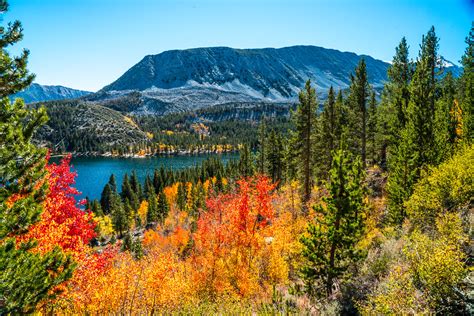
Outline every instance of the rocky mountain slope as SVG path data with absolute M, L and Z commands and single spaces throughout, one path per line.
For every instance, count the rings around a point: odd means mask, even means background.
M 350 76 L 361 57 L 365 58 L 371 83 L 376 86 L 381 86 L 386 78 L 386 71 L 389 64 L 368 56 L 360 56 L 353 53 L 313 46 L 293 46 L 277 49 L 272 48 L 256 49 L 236 49 L 224 47 L 199 48 L 184 50 L 176 50 L 166 51 L 157 55 L 149 55 L 144 58 L 113 83 L 103 88 L 102 91 L 127 90 L 137 90 L 142 91 L 153 87 L 165 89 L 194 86 L 210 87 L 242 93 L 262 99 L 275 100 L 284 100 L 295 97 L 307 79 L 311 79 L 317 87 L 324 91 L 332 85 L 337 88 L 347 88 L 350 82 Z
M 90 94 L 91 92 L 69 88 L 61 86 L 56 86 L 42 85 L 34 83 L 24 90 L 10 97 L 12 99 L 19 97 L 24 99 L 25 103 L 41 102 L 55 100 L 74 99 Z
M 81 100 L 65 100 L 61 101 L 50 101 L 44 104 L 39 102 L 30 106 L 44 105 L 48 113 L 49 119 L 45 126 L 41 128 L 35 137 L 39 142 L 44 144 L 55 152 L 79 152 L 83 154 L 90 153 L 99 153 L 108 152 L 113 149 L 129 146 L 142 143 L 147 143 L 149 139 L 148 135 L 140 129 L 133 119 L 115 110 L 96 104 L 88 103 Z
M 167 89 L 157 88 L 153 87 L 142 91 L 131 90 L 115 91 L 101 91 L 95 94 L 85 97 L 86 101 L 97 103 L 102 105 L 125 113 L 129 113 L 135 115 L 149 115 L 147 114 L 159 115 L 198 109 L 233 102 L 258 102 L 260 99 L 244 93 L 229 91 L 212 87 L 190 86 L 188 87 L 183 87 Z

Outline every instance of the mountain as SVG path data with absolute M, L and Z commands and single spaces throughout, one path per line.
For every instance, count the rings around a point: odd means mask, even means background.
M 71 100 L 49 101 L 45 103 L 37 103 L 29 105 L 32 107 L 45 106 L 49 119 L 47 123 L 39 130 L 35 136 L 37 141 L 56 151 L 67 152 L 78 152 L 83 154 L 100 153 L 108 152 L 114 148 L 123 148 L 150 141 L 149 136 L 137 125 L 133 119 L 119 112 L 109 108 L 75 99 Z
M 350 78 L 361 58 L 365 58 L 369 81 L 379 91 L 387 78 L 387 70 L 390 64 L 366 55 L 362 55 L 314 46 L 293 46 L 284 48 L 238 49 L 226 47 L 216 47 L 166 51 L 159 54 L 146 56 L 115 81 L 94 94 L 89 95 L 84 99 L 124 112 L 134 114 L 155 114 L 159 115 L 200 109 L 217 105 L 244 102 L 283 102 L 290 103 L 297 100 L 297 94 L 309 78 L 316 87 L 320 101 L 325 99 L 329 87 L 333 86 L 336 90 L 349 88 Z M 461 72 L 461 68 L 443 59 L 439 62 L 457 77 Z
M 255 49 L 236 49 L 225 47 L 197 48 L 193 49 L 166 51 L 157 55 L 148 55 L 111 84 L 103 88 L 103 92 L 129 90 L 143 91 L 152 88 L 170 89 L 193 86 L 207 87 L 246 94 L 261 99 L 266 99 L 270 101 L 280 101 L 296 97 L 299 90 L 303 87 L 306 80 L 310 78 L 320 90 L 327 90 L 331 85 L 337 88 L 347 88 L 350 83 L 350 75 L 354 70 L 361 57 L 365 58 L 370 81 L 375 86 L 381 86 L 386 78 L 386 72 L 389 64 L 369 56 L 360 56 L 353 53 L 313 46 L 294 46 L 277 49 L 273 48 Z
M 90 94 L 91 92 L 79 90 L 74 89 L 61 86 L 57 86 L 41 85 L 36 83 L 32 83 L 29 87 L 22 91 L 18 93 L 11 96 L 11 99 L 19 98 L 23 98 L 26 104 L 27 103 L 41 102 L 55 100 L 74 99 Z
M 244 102 L 283 102 L 290 103 L 297 100 L 297 95 L 307 79 L 311 79 L 317 89 L 320 99 L 324 99 L 331 85 L 337 89 L 348 89 L 350 82 L 350 77 L 361 58 L 365 57 L 370 83 L 378 89 L 383 86 L 389 64 L 369 56 L 312 46 L 293 46 L 284 48 L 238 49 L 223 47 L 199 48 L 183 50 L 171 50 L 155 55 L 148 55 L 112 83 L 96 93 L 89 95 L 85 99 L 123 112 L 135 114 L 165 114 L 199 109 L 217 105 Z

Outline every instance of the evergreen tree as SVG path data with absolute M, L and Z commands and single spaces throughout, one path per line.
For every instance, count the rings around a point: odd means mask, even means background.
M 254 174 L 254 168 L 251 150 L 248 144 L 244 144 L 241 150 L 240 150 L 239 171 L 241 176 L 245 177 L 250 176 Z
M 436 159 L 434 163 L 439 164 L 451 155 L 456 136 L 456 133 L 453 127 L 451 116 L 451 110 L 455 100 L 456 86 L 451 72 L 448 72 L 442 80 L 440 89 L 440 99 L 436 102 L 436 106 L 434 120 L 434 135 L 435 155 Z
M 299 94 L 299 104 L 296 110 L 293 114 L 293 119 L 295 123 L 295 132 L 293 140 L 294 155 L 295 155 L 299 181 L 301 185 L 301 190 L 303 211 L 307 211 L 307 204 L 310 199 L 313 182 L 314 156 L 315 139 L 316 135 L 317 113 L 316 114 L 317 107 L 316 90 L 310 86 L 312 81 L 308 80 L 305 85 L 305 87 Z
M 266 170 L 266 165 L 265 164 L 266 160 L 266 156 L 268 155 L 266 146 L 267 144 L 267 135 L 266 120 L 264 117 L 260 122 L 259 126 L 259 130 L 258 135 L 259 133 L 258 142 L 259 150 L 257 154 L 257 170 L 259 174 L 264 174 Z
M 178 208 L 180 211 L 184 211 L 186 207 L 186 196 L 187 198 L 185 183 L 184 185 L 181 181 L 178 185 L 177 195 L 177 199 L 176 200 Z
M 138 260 L 142 258 L 143 258 L 144 254 L 143 246 L 141 241 L 140 238 L 134 238 L 132 243 L 132 247 L 131 251 L 135 259 Z
M 410 85 L 410 100 L 407 111 L 407 116 L 408 124 L 412 125 L 415 149 L 418 154 L 418 167 L 424 166 L 436 162 L 436 155 L 434 143 L 434 126 L 436 87 L 437 80 L 435 74 L 437 59 L 438 39 L 435 33 L 433 26 L 425 37 L 423 35 L 420 55 L 416 65 L 416 69 Z
M 336 97 L 332 86 L 331 86 L 328 93 L 328 97 L 324 105 L 324 108 L 320 117 L 320 125 L 318 131 L 318 139 L 317 152 L 318 150 L 317 159 L 318 157 L 320 175 L 323 179 L 327 177 L 327 174 L 331 166 L 332 158 L 332 154 L 339 146 L 339 141 L 342 133 L 341 122 L 342 99 L 336 102 Z
M 269 147 L 267 158 L 267 173 L 271 178 L 273 183 L 279 183 L 283 180 L 284 162 L 284 151 L 282 138 L 281 134 L 277 133 L 272 129 L 268 138 L 268 149 Z
M 157 193 L 163 190 L 164 188 L 164 180 L 162 176 L 162 174 L 165 172 L 162 166 L 160 170 L 155 169 L 153 179 L 153 185 L 155 189 L 155 193 Z M 162 171 L 163 169 L 163 172 L 160 171 Z
M 474 22 L 472 22 L 471 28 L 468 36 L 465 41 L 467 45 L 467 47 L 461 61 L 463 68 L 463 73 L 460 79 L 460 93 L 463 128 L 462 134 L 465 135 L 465 139 L 470 143 L 474 138 Z
M 112 201 L 112 208 L 111 206 L 112 211 L 111 215 L 112 219 L 112 224 L 114 228 L 114 230 L 120 234 L 120 237 L 122 237 L 124 232 L 128 231 L 129 227 L 129 218 L 126 213 L 118 195 L 115 195 L 113 200 Z
M 149 175 L 147 175 L 145 180 L 144 189 L 144 196 L 147 201 L 151 196 L 156 194 L 155 191 L 155 189 L 153 185 L 153 181 L 151 179 Z
M 361 257 L 355 246 L 362 236 L 363 228 L 363 201 L 362 172 L 360 159 L 356 159 L 353 163 L 350 153 L 341 149 L 334 153 L 334 158 L 330 172 L 330 181 L 328 185 L 329 195 L 323 199 L 323 203 L 314 209 L 322 216 L 317 216 L 314 222 L 310 223 L 306 234 L 301 239 L 303 250 L 302 254 L 305 260 L 302 273 L 308 293 L 320 297 L 330 297 L 333 293 L 333 287 L 334 281 L 345 273 L 353 262 Z
M 111 175 L 109 179 L 108 183 L 110 186 L 110 190 L 111 188 L 112 192 L 117 193 L 117 186 L 115 176 L 116 175 L 112 174 Z
M 367 116 L 368 116 L 367 123 L 367 157 L 369 162 L 373 164 L 376 162 L 377 158 L 376 159 L 377 146 L 376 142 L 377 126 L 377 119 L 378 121 L 376 99 L 374 90 L 372 90 L 370 98 L 368 111 Z
M 388 114 L 389 124 L 390 129 L 389 134 L 391 143 L 397 144 L 399 139 L 399 131 L 405 126 L 407 113 L 406 113 L 410 99 L 410 94 L 409 85 L 412 77 L 413 67 L 409 59 L 409 47 L 406 40 L 404 36 L 396 49 L 397 50 L 387 73 L 389 79 L 384 88 L 388 96 L 390 110 Z
M 148 226 L 152 224 L 153 223 L 157 223 L 159 218 L 158 217 L 158 208 L 156 196 L 153 192 L 148 198 L 147 220 L 147 224 Z
M 135 194 L 139 203 L 143 198 L 143 194 L 142 187 L 138 179 L 137 173 L 134 169 L 130 178 L 130 184 L 131 188 Z
M 423 36 L 420 55 L 416 63 L 416 69 L 410 84 L 410 99 L 406 113 L 406 120 L 405 127 L 398 133 L 402 136 L 398 144 L 390 155 L 389 166 L 390 171 L 387 188 L 389 200 L 389 211 L 392 222 L 401 224 L 405 216 L 403 202 L 412 194 L 414 183 L 418 180 L 422 168 L 437 161 L 434 130 L 435 106 L 436 81 L 435 72 L 437 57 L 438 39 L 432 27 L 425 37 Z
M 133 245 L 133 238 L 131 234 L 129 233 L 127 233 L 123 238 L 121 249 L 121 251 L 132 251 Z
M 106 215 L 110 214 L 112 210 L 113 199 L 114 199 L 115 194 L 111 187 L 110 183 L 107 183 L 104 187 L 103 192 L 102 190 L 100 202 L 103 213 Z
M 127 174 L 126 173 L 123 179 L 121 195 L 124 202 L 125 203 L 128 199 L 128 201 L 133 209 L 133 210 L 137 210 L 139 206 L 139 200 L 137 195 L 133 189 Z
M 216 176 L 216 180 L 215 187 L 217 192 L 223 192 L 225 190 L 223 180 L 222 174 L 220 170 L 217 170 Z
M 92 203 L 91 202 L 90 210 L 97 216 L 103 216 L 104 214 L 102 210 L 101 206 L 98 200 L 94 199 Z
M 298 175 L 298 167 L 297 169 L 298 161 L 298 157 L 296 153 L 296 148 L 298 144 L 296 131 L 290 130 L 287 140 L 283 143 L 284 153 L 284 158 L 285 172 L 284 177 L 287 181 L 296 179 Z
M 368 118 L 367 111 L 367 101 L 369 96 L 370 86 L 369 86 L 365 60 L 362 57 L 358 65 L 355 70 L 355 76 L 351 76 L 351 82 L 349 100 L 351 107 L 351 123 L 350 121 L 351 129 L 351 145 L 356 153 L 360 155 L 362 160 L 363 168 L 366 166 L 367 146 L 367 122 Z
M 91 210 L 92 206 L 92 202 L 90 200 L 88 196 L 86 196 L 85 201 L 85 202 L 84 206 L 85 210 Z
M 158 204 L 157 208 L 158 212 L 158 217 L 160 221 L 160 223 L 164 223 L 164 222 L 168 215 L 169 211 L 169 204 L 167 199 L 166 196 L 162 190 L 159 194 L 158 199 Z
M 413 187 L 416 182 L 418 171 L 417 167 L 418 155 L 413 139 L 411 135 L 414 131 L 411 124 L 407 124 L 407 126 L 400 131 L 401 135 L 401 140 L 394 149 L 394 153 L 390 159 L 390 171 L 387 184 L 389 215 L 389 221 L 395 224 L 401 225 L 406 215 L 405 208 L 403 204 L 411 195 L 413 192 Z
M 70 257 L 66 256 L 57 248 L 47 254 L 41 255 L 33 249 L 36 243 L 32 242 L 18 244 L 14 238 L 27 232 L 28 228 L 39 220 L 43 210 L 42 205 L 47 189 L 47 182 L 45 178 L 46 150 L 35 147 L 31 142 L 32 136 L 47 119 L 45 109 L 28 110 L 20 98 L 10 103 L 8 96 L 26 88 L 32 81 L 34 76 L 28 73 L 27 66 L 28 51 L 24 50 L 21 56 L 12 58 L 6 48 L 22 39 L 22 25 L 17 20 L 6 27 L 0 27 L 0 216 L 0 315 L 31 313 L 41 300 L 54 296 L 50 290 L 71 277 L 75 265 Z M 0 0 L 0 14 L 4 14 L 8 8 L 6 0 Z

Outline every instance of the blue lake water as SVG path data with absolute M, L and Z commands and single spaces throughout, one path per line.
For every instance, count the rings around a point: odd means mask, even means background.
M 176 170 L 190 167 L 201 162 L 211 156 L 219 156 L 225 162 L 231 159 L 236 159 L 239 154 L 221 154 L 223 155 L 212 154 L 202 155 L 153 157 L 145 158 L 123 158 L 101 157 L 90 157 L 86 158 L 82 157 L 73 158 L 71 163 L 77 174 L 75 187 L 81 192 L 80 199 L 87 197 L 91 199 L 100 199 L 101 193 L 111 174 L 115 175 L 118 187 L 120 188 L 123 177 L 126 173 L 130 174 L 135 169 L 142 185 L 147 174 L 153 175 L 154 170 L 162 166 Z M 57 158 L 51 160 L 57 162 Z

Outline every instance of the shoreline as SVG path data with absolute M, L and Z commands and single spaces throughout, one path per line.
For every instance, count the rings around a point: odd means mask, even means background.
M 50 158 L 58 158 L 65 157 L 69 155 L 73 158 L 81 158 L 88 157 L 92 158 L 96 157 L 113 158 L 123 158 L 142 159 L 156 157 L 184 156 L 193 156 L 209 154 L 223 154 L 238 153 L 237 149 L 233 150 L 217 151 L 210 150 L 198 151 L 180 151 L 164 152 L 149 154 L 117 154 L 113 154 L 109 152 L 105 153 L 89 152 L 84 153 L 84 152 L 79 153 L 75 152 L 50 154 Z

